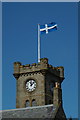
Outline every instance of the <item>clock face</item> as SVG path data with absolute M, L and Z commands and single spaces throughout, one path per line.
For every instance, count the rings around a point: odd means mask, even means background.
M 35 80 L 28 80 L 26 83 L 26 88 L 29 92 L 34 91 L 36 87 L 36 83 Z

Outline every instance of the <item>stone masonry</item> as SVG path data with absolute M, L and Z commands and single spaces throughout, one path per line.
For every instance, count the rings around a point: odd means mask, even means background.
M 25 108 L 26 106 L 26 100 L 30 101 L 29 102 L 29 106 L 32 106 L 32 100 L 35 100 L 36 102 L 36 106 L 40 106 L 44 105 L 53 104 L 58 105 L 60 102 L 62 105 L 62 95 L 61 84 L 64 78 L 64 69 L 61 65 L 61 67 L 53 67 L 53 66 L 48 64 L 48 59 L 46 58 L 42 58 L 38 64 L 34 63 L 32 65 L 28 64 L 27 65 L 23 65 L 19 62 L 15 62 L 14 65 L 14 74 L 13 74 L 15 77 L 17 81 L 16 88 L 17 95 L 16 96 L 16 108 Z M 34 91 L 30 92 L 29 93 L 26 89 L 26 86 L 25 85 L 27 80 L 29 80 L 30 79 L 34 79 L 36 81 L 37 85 L 36 89 Z
M 14 74 L 13 74 L 16 79 L 16 108 L 18 109 L 10 110 L 6 110 L 0 111 L 0 119 L 2 116 L 2 120 L 6 119 L 5 118 L 13 119 L 17 120 L 14 118 L 28 118 L 28 120 L 32 118 L 39 119 L 47 120 L 48 117 L 48 120 L 67 120 L 63 109 L 62 100 L 62 93 L 61 84 L 64 79 L 64 69 L 62 66 L 58 67 L 54 67 L 48 63 L 48 59 L 46 58 L 42 58 L 38 64 L 34 63 L 32 65 L 28 64 L 27 65 L 23 65 L 19 62 L 14 62 Z M 36 82 L 36 86 L 34 90 L 32 91 L 28 91 L 28 89 L 26 89 L 26 83 L 31 80 L 32 80 Z M 26 105 L 27 102 L 27 107 Z

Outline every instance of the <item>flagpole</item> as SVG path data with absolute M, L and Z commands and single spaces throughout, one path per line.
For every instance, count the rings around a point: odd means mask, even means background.
M 40 25 L 38 23 L 38 62 L 40 62 Z

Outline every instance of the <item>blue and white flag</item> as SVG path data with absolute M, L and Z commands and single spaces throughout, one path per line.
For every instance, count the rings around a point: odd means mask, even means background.
M 44 33 L 48 34 L 49 31 L 57 30 L 57 24 L 54 22 L 51 23 L 43 25 L 40 25 L 40 32 L 41 34 Z

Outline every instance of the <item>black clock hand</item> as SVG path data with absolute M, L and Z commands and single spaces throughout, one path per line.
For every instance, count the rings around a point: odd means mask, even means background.
M 32 84 L 34 83 L 30 82 L 30 86 L 34 85 Z

